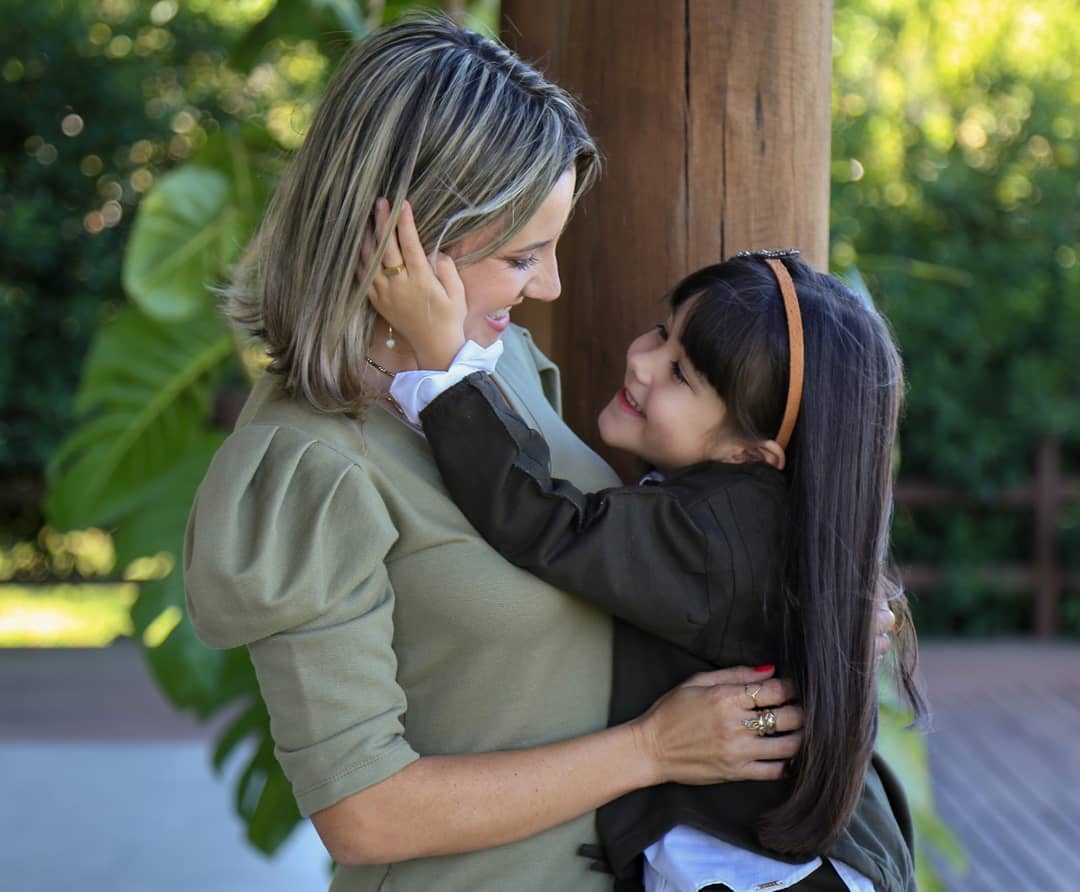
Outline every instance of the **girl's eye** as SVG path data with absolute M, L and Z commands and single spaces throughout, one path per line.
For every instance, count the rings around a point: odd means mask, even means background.
M 671 365 L 673 376 L 681 383 L 689 385 L 689 382 L 681 370 L 679 363 L 677 361 L 673 361 Z
M 511 267 L 519 271 L 525 271 L 529 269 L 539 261 L 536 255 L 529 255 L 524 257 L 514 258 L 508 259 Z

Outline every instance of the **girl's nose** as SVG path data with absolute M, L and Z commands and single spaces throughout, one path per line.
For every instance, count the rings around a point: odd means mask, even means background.
M 635 378 L 644 383 L 649 380 L 649 357 L 651 352 L 648 347 L 647 341 L 648 335 L 643 335 L 631 342 L 627 352 L 627 364 L 628 368 Z

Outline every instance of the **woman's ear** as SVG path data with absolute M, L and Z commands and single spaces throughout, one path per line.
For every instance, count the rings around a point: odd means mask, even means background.
M 774 440 L 764 440 L 743 446 L 724 460 L 733 463 L 763 463 L 782 471 L 785 467 L 786 457 L 784 449 Z

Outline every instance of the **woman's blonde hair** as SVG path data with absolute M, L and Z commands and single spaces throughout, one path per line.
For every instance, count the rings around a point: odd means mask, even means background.
M 374 33 L 351 50 L 332 80 L 306 138 L 279 185 L 257 233 L 226 291 L 227 315 L 267 343 L 274 372 L 281 376 L 287 391 L 321 411 L 360 414 L 373 397 L 363 383 L 368 344 L 375 314 L 366 297 L 385 245 L 379 244 L 374 265 L 359 273 L 361 240 L 369 229 L 377 196 L 389 198 L 393 223 L 408 197 L 425 250 L 446 250 L 483 227 L 498 223 L 497 236 L 481 249 L 457 260 L 468 264 L 493 253 L 515 235 L 536 212 L 568 166 L 577 169 L 575 201 L 595 180 L 601 160 L 571 97 L 500 44 L 439 17 L 413 18 Z

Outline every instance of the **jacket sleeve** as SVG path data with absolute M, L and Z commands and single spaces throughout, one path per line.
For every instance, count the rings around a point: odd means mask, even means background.
M 511 562 L 638 627 L 694 653 L 714 609 L 729 609 L 731 599 L 724 597 L 722 605 L 710 603 L 708 539 L 674 495 L 658 487 L 621 487 L 585 494 L 565 480 L 551 477 L 547 443 L 509 408 L 488 375 L 474 373 L 435 399 L 421 415 L 426 435 L 450 495 L 477 530 Z

